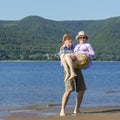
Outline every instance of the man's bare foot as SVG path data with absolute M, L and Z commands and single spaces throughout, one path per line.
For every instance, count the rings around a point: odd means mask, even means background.
M 64 112 L 62 112 L 61 111 L 60 116 L 64 117 L 62 116 L 66 116 Z
M 76 112 L 76 110 L 72 113 L 77 114 L 81 113 L 80 112 L 78 109 Z

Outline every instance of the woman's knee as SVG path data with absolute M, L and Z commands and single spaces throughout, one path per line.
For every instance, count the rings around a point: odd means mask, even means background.
M 65 60 L 71 59 L 72 54 L 71 56 L 71 54 L 66 54 L 65 56 Z

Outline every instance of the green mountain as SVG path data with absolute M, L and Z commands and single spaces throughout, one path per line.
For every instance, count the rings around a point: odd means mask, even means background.
M 67 33 L 72 34 L 74 43 L 75 42 L 76 44 L 78 42 L 74 39 L 77 34 L 80 30 L 83 30 L 87 32 L 87 33 L 90 37 L 88 42 L 93 46 L 96 53 L 96 58 L 95 56 L 94 60 L 103 61 L 101 60 L 110 61 L 120 61 L 120 56 L 119 52 L 120 44 L 120 28 L 119 30 L 120 22 L 120 17 L 116 17 L 103 20 L 91 20 L 71 21 L 56 21 L 45 19 L 41 17 L 37 16 L 28 16 L 28 17 L 15 21 L 0 21 L 0 60 L 59 60 L 59 56 L 57 55 L 59 51 L 59 47 L 61 46 L 61 40 L 64 33 Z

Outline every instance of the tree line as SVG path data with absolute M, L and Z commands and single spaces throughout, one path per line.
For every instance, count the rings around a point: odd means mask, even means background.
M 120 28 L 119 30 L 120 22 L 120 17 L 111 18 L 103 20 L 85 21 L 54 21 L 45 19 L 38 16 L 30 16 L 18 21 L 0 21 L 0 60 L 25 60 L 54 61 L 59 60 L 58 51 L 59 53 L 59 48 L 61 45 L 61 40 L 64 33 L 68 33 L 72 35 L 73 36 L 73 40 L 76 44 L 75 35 L 81 30 L 83 30 L 87 32 L 90 37 L 88 42 L 93 45 L 96 55 L 95 59 L 93 60 L 100 61 L 120 61 L 120 56 L 119 52 L 120 44 Z

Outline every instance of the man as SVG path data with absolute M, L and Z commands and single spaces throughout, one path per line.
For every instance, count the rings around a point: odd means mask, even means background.
M 74 110 L 73 114 L 74 112 L 75 114 L 80 112 L 80 107 L 83 97 L 84 93 L 86 89 L 86 87 L 83 76 L 81 70 L 77 69 L 75 69 L 75 72 L 77 76 L 73 77 L 70 81 L 69 78 L 67 81 L 67 79 L 63 82 L 65 82 L 65 89 L 66 89 L 63 95 L 62 100 L 62 104 L 61 109 L 60 116 L 65 116 L 65 108 L 67 104 L 69 97 L 72 91 L 76 91 L 77 92 L 76 101 L 76 102 Z M 62 42 L 65 49 L 66 47 L 66 51 L 67 49 L 69 54 L 69 49 L 71 52 L 71 49 L 74 49 L 72 45 L 72 43 L 71 36 L 68 34 L 64 34 L 63 37 Z M 60 55 L 65 52 L 64 51 L 63 49 L 60 49 Z M 65 77 L 66 79 L 66 73 L 64 73 Z

